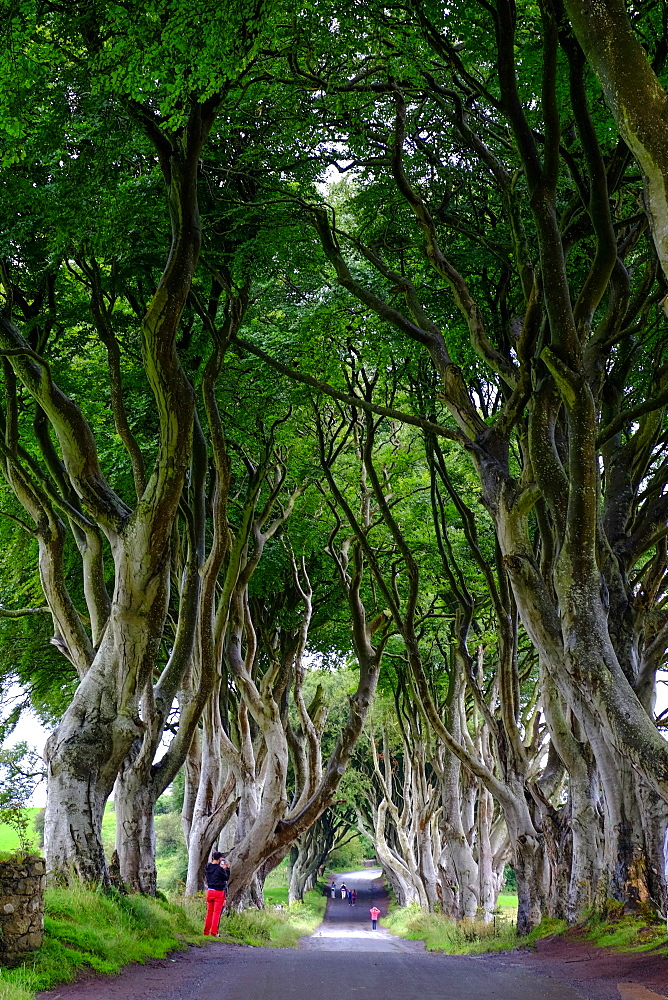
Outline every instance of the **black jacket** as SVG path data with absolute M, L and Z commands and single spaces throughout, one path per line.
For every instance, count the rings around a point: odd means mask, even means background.
M 223 868 L 220 863 L 208 863 L 206 867 L 206 881 L 208 889 L 222 890 L 226 890 L 229 878 L 229 868 Z

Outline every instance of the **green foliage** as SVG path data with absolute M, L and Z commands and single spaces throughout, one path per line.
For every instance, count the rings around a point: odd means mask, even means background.
M 185 790 L 185 773 L 183 769 L 178 772 L 169 789 L 159 797 L 156 803 L 155 811 L 156 815 L 160 814 L 173 812 L 180 813 L 182 809 Z
M 18 833 L 13 826 L 4 821 L 0 823 L 0 854 L 13 854 L 21 849 Z M 39 815 L 44 811 L 36 807 L 27 807 L 22 810 L 28 822 L 27 834 L 30 848 L 34 849 L 35 845 L 41 847 L 41 836 L 39 822 Z
M 13 830 L 18 840 L 20 853 L 28 853 L 32 848 L 32 841 L 29 835 L 30 827 L 30 823 L 24 808 L 20 806 L 6 806 L 0 809 L 0 823 L 7 825 Z
M 155 822 L 157 852 L 160 854 L 172 854 L 184 844 L 184 839 L 179 814 L 175 812 L 169 812 L 156 816 Z
M 184 790 L 184 774 L 181 770 L 172 785 L 170 792 L 162 795 L 157 801 L 155 813 L 156 851 L 157 882 L 159 890 L 169 893 L 181 892 L 185 884 L 188 865 L 188 854 L 181 822 L 181 812 Z
M 46 809 L 43 807 L 36 809 L 33 820 L 33 825 L 37 835 L 38 841 L 38 847 L 40 850 L 44 848 L 45 821 Z
M 32 837 L 35 831 L 33 824 L 35 810 L 29 811 L 24 805 L 42 775 L 41 763 L 34 752 L 29 750 L 26 743 L 19 743 L 14 748 L 0 748 L 0 825 L 8 826 L 13 832 L 18 842 L 18 851 L 26 854 L 34 848 Z
M 354 834 L 351 839 L 334 849 L 329 856 L 327 862 L 328 869 L 334 872 L 348 871 L 361 869 L 364 861 L 374 857 L 374 849 L 372 843 L 365 837 L 359 834 Z
M 515 870 L 512 866 L 506 865 L 504 869 L 504 888 L 508 891 L 512 892 L 517 890 L 517 882 Z
M 184 845 L 178 850 L 167 855 L 156 854 L 157 882 L 159 890 L 168 893 L 182 893 L 185 887 L 188 865 L 188 856 Z

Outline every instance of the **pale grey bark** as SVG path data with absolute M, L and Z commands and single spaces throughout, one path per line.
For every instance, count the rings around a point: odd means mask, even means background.
M 445 873 L 442 888 L 445 910 L 457 919 L 475 917 L 480 901 L 480 880 L 477 861 L 467 834 L 475 828 L 471 814 L 465 821 L 464 816 L 468 810 L 464 806 L 461 783 L 462 769 L 461 759 L 443 746 L 439 754 L 437 768 L 439 778 L 442 810 L 440 820 L 442 843 L 442 855 L 439 864 Z M 457 687 L 451 700 L 451 724 L 455 738 L 459 738 L 462 703 L 461 685 L 456 677 L 453 682 Z M 467 804 L 471 804 L 471 799 L 467 796 Z
M 498 880 L 493 868 L 493 856 L 491 844 L 491 832 L 494 809 L 492 796 L 486 789 L 480 788 L 478 803 L 477 830 L 478 862 L 478 869 L 480 889 L 480 906 L 482 918 L 485 923 L 490 923 L 493 919 L 494 911 L 496 907 L 498 892 Z
M 591 748 L 576 736 L 578 725 L 571 717 L 570 723 L 564 714 L 558 693 L 550 676 L 543 669 L 541 679 L 543 706 L 552 741 L 561 760 L 568 770 L 569 792 L 564 821 L 568 826 L 571 839 L 571 855 L 565 914 L 569 923 L 573 924 L 582 919 L 594 903 L 602 867 L 602 818 L 600 808 L 599 777 Z
M 145 776 L 142 769 L 132 769 L 134 748 L 136 753 L 141 753 L 141 746 L 135 746 L 126 758 L 116 780 L 114 802 L 116 825 L 115 849 L 118 858 L 120 878 L 124 888 L 149 895 L 155 895 L 157 888 L 157 872 L 155 858 L 156 845 L 154 815 L 156 799 L 155 789 L 143 780 Z

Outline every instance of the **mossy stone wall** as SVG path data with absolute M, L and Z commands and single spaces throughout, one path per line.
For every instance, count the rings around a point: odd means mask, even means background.
M 11 967 L 19 964 L 26 954 L 39 948 L 42 944 L 44 931 L 44 895 L 46 876 L 44 859 L 37 855 L 27 855 L 20 858 L 0 861 L 0 966 Z

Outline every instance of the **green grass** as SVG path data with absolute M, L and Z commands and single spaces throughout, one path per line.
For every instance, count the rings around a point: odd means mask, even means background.
M 319 890 L 305 893 L 304 903 L 285 904 L 282 910 L 249 910 L 223 917 L 220 928 L 221 939 L 232 942 L 283 948 L 287 947 L 296 948 L 300 937 L 311 934 L 323 919 L 327 899 Z
M 28 959 L 24 965 L 14 970 L 0 969 L 0 1000 L 27 1000 L 37 991 L 50 989 L 61 983 L 71 981 L 83 972 L 116 973 L 123 965 L 153 957 L 163 957 L 170 951 L 201 940 L 200 926 L 192 921 L 182 907 L 141 896 L 123 896 L 92 891 L 83 887 L 65 889 L 48 889 L 45 898 L 45 938 L 43 947 Z
M 113 801 L 107 801 L 103 817 L 101 835 L 102 840 L 106 856 L 110 858 L 115 846 L 115 828 L 116 824 L 115 809 Z
M 248 909 L 239 913 L 231 913 L 222 917 L 219 930 L 219 939 L 231 943 L 271 947 L 297 947 L 299 938 L 311 934 L 323 919 L 327 899 L 317 890 L 305 893 L 304 903 L 287 904 L 287 887 L 282 910 L 269 908 L 264 910 Z M 180 903 L 189 915 L 199 926 L 203 926 L 205 911 L 204 893 L 194 897 L 180 898 Z M 270 907 L 277 904 L 270 903 L 265 892 L 265 900 Z M 269 890 L 270 894 L 278 890 Z M 203 937 L 203 942 L 210 940 Z
M 288 886 L 278 886 L 276 887 L 265 887 L 264 892 L 264 898 L 267 906 L 288 906 Z
M 14 829 L 6 823 L 0 822 L 0 854 L 10 853 L 15 851 L 20 847 L 18 835 Z M 39 811 L 39 807 L 27 807 L 24 811 L 30 823 L 29 835 L 33 841 L 34 849 L 36 849 L 39 842 L 39 838 L 37 833 L 33 827 L 34 817 Z M 1 991 L 0 993 L 0 1000 L 4 1000 Z
M 621 904 L 612 903 L 605 915 L 596 915 L 574 928 L 567 928 L 565 921 L 545 920 L 529 935 L 519 938 L 516 931 L 517 896 L 510 894 L 501 894 L 498 901 L 496 922 L 485 924 L 480 921 L 453 922 L 439 914 L 424 913 L 417 906 L 402 908 L 392 907 L 389 914 L 381 922 L 391 933 L 413 940 L 424 940 L 426 949 L 451 954 L 476 953 L 522 947 L 550 934 L 564 934 L 567 939 L 587 942 L 597 947 L 607 947 L 624 953 L 651 951 L 658 956 L 668 956 L 665 923 L 656 921 L 651 915 L 623 915 Z
M 204 894 L 168 902 L 143 896 L 98 892 L 80 886 L 66 889 L 48 889 L 45 898 L 45 937 L 43 947 L 16 970 L 0 969 L 0 1000 L 32 1000 L 36 992 L 50 989 L 88 972 L 115 973 L 130 962 L 142 962 L 149 958 L 162 958 L 172 950 L 182 949 L 188 944 L 209 944 L 211 939 L 202 937 L 205 909 Z M 251 910 L 222 917 L 219 937 L 224 941 L 274 947 L 296 947 L 299 938 L 312 932 L 322 919 L 326 901 L 320 892 L 306 893 L 305 902 L 278 910 Z M 283 890 L 287 901 L 287 887 Z
M 454 921 L 440 914 L 431 914 L 421 911 L 419 907 L 393 908 L 381 922 L 391 933 L 412 940 L 424 940 L 426 949 L 451 954 L 473 954 L 490 951 L 510 949 L 519 945 L 529 944 L 540 937 L 563 931 L 567 925 L 560 921 L 545 921 L 530 935 L 518 939 L 515 924 L 517 897 L 505 893 L 506 899 L 500 899 L 499 912 L 490 924 L 477 920 Z
M 264 897 L 265 903 L 268 907 L 279 906 L 288 907 L 288 861 L 287 856 L 282 862 L 267 875 L 264 885 Z
M 516 894 L 510 893 L 501 893 L 498 897 L 496 910 L 499 915 L 509 920 L 516 921 L 517 917 L 518 898 Z
M 660 922 L 652 918 L 626 914 L 612 919 L 605 919 L 595 916 L 580 926 L 571 930 L 569 934 L 580 939 L 584 936 L 587 941 L 599 947 L 606 947 L 623 952 L 636 952 L 653 951 L 658 957 L 668 955 L 668 946 L 665 922 Z

